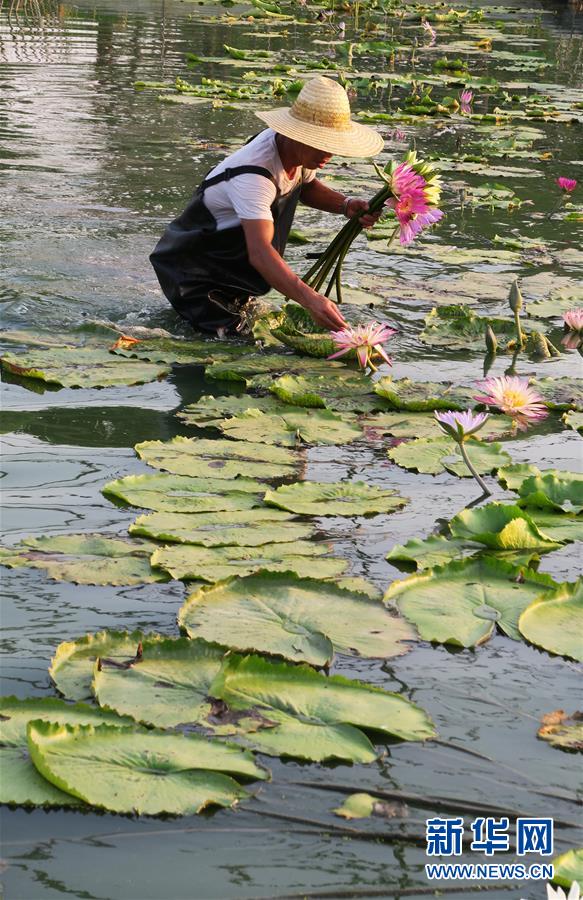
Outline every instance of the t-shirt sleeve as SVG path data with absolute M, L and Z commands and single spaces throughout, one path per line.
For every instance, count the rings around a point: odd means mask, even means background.
M 252 174 L 240 175 L 226 183 L 229 199 L 239 219 L 252 219 L 273 221 L 271 206 L 276 197 L 277 192 L 274 184 L 264 176 Z
M 302 170 L 302 183 L 306 183 L 310 182 L 314 180 L 316 176 L 317 170 L 304 168 Z

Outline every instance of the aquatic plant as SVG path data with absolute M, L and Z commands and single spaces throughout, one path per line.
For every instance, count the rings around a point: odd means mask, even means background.
M 460 106 L 462 114 L 471 114 L 471 104 L 473 100 L 473 92 L 470 90 L 463 90 L 460 95 Z
M 481 429 L 489 417 L 487 413 L 474 413 L 470 410 L 459 412 L 449 410 L 444 412 L 434 411 L 434 415 L 442 431 L 455 440 L 466 465 L 485 495 L 491 495 L 490 491 L 470 460 L 465 445 L 466 440 Z
M 428 46 L 434 46 L 436 42 L 437 38 L 437 32 L 426 19 L 423 19 L 421 23 L 425 33 L 425 35 L 429 37 L 429 42 Z
M 363 369 L 369 367 L 375 372 L 377 368 L 372 361 L 373 355 L 379 355 L 388 365 L 392 365 L 392 361 L 385 351 L 384 344 L 398 331 L 385 323 L 372 322 L 365 325 L 349 326 L 339 331 L 331 332 L 331 337 L 339 349 L 327 358 L 335 359 L 344 355 L 353 349 L 356 353 L 359 364 Z
M 473 398 L 479 402 L 498 409 L 512 418 L 517 429 L 525 430 L 531 425 L 545 418 L 548 414 L 542 395 L 529 386 L 529 379 L 525 377 L 503 375 L 505 376 L 489 377 L 478 384 L 486 393 Z
M 515 279 L 511 286 L 509 294 L 509 304 L 514 316 L 517 334 L 517 344 L 521 349 L 525 343 L 525 338 L 521 327 L 520 318 L 520 312 L 523 306 L 523 298 L 517 280 Z

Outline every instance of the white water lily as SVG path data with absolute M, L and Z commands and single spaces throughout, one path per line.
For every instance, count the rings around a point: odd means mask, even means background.
M 547 900 L 580 900 L 581 895 L 580 884 L 574 880 L 567 895 L 561 887 L 554 887 L 550 884 L 547 884 Z

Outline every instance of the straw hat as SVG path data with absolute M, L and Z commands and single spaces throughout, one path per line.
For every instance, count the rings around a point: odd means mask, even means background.
M 349 157 L 369 157 L 377 154 L 384 148 L 383 139 L 373 128 L 351 122 L 349 101 L 345 90 L 340 84 L 329 78 L 319 76 L 305 83 L 291 108 L 280 108 L 273 110 L 255 112 L 256 115 L 275 131 L 287 137 L 328 153 Z

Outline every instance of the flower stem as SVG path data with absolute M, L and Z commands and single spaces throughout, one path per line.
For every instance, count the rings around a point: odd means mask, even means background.
M 460 452 L 470 472 L 477 482 L 486 496 L 490 496 L 491 492 L 483 480 L 474 467 L 468 455 L 464 442 L 463 441 L 459 443 Z
M 515 309 L 514 316 L 517 334 L 517 339 L 518 345 L 520 349 L 524 348 L 525 342 L 524 334 L 521 327 L 520 318 L 520 309 Z

